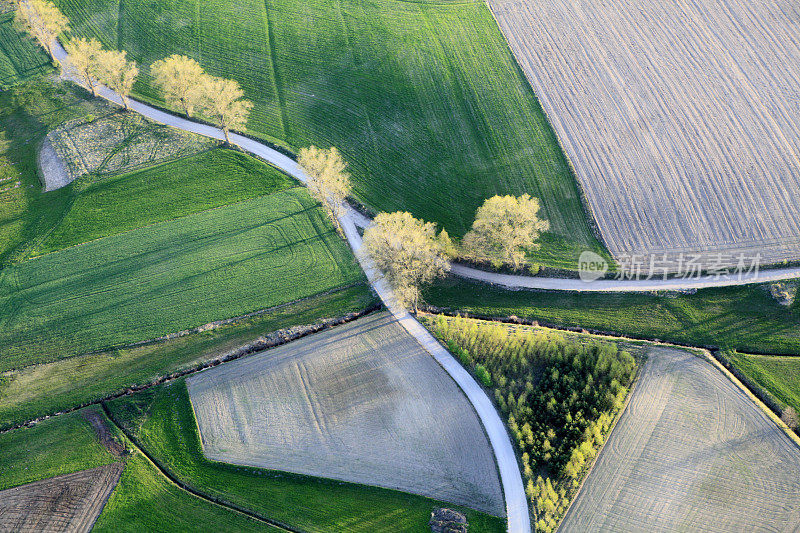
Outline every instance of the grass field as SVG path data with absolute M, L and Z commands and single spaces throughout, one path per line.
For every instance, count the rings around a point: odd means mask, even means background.
M 433 506 L 443 504 L 425 498 L 395 491 L 209 461 L 203 455 L 196 424 L 185 385 L 178 382 L 111 402 L 109 406 L 114 418 L 134 434 L 139 444 L 183 481 L 204 492 L 307 531 L 320 532 L 359 531 L 424 531 Z M 505 521 L 463 508 L 469 519 L 471 532 L 499 532 L 505 530 Z
M 82 412 L 74 412 L 41 422 L 33 427 L 14 430 L 0 435 L 0 470 L 3 474 L 0 478 L 0 490 L 17 486 L 43 479 L 106 465 L 120 460 L 106 449 L 97 438 L 89 422 L 84 417 Z
M 376 303 L 376 298 L 364 283 L 332 293 L 320 295 L 286 305 L 258 316 L 210 330 L 143 346 L 110 350 L 98 353 L 73 357 L 0 374 L 0 429 L 98 400 L 122 391 L 131 386 L 148 384 L 163 376 L 191 368 L 222 356 L 261 337 L 269 337 L 274 332 L 308 324 L 315 324 L 327 318 L 333 318 L 360 311 Z
M 225 205 L 295 187 L 298 183 L 265 163 L 240 153 L 228 150 L 218 149 L 130 173 L 95 179 L 75 200 L 64 218 L 33 252 L 35 256 L 81 243 Z
M 209 459 L 397 489 L 470 507 L 496 515 L 505 514 L 498 474 L 491 449 L 473 408 L 449 376 L 386 311 L 190 376 L 187 383 L 203 442 L 204 453 Z
M 364 279 L 346 244 L 338 237 L 322 211 L 302 187 L 153 225 L 56 252 L 0 270 L 0 343 L 4 346 L 1 371 L 150 338 L 291 301 Z
M 738 370 L 766 389 L 778 400 L 782 407 L 793 406 L 797 412 L 800 412 L 800 357 L 794 356 L 787 357 L 756 355 L 734 352 L 728 354 L 728 357 Z
M 276 532 L 280 530 L 200 499 L 184 491 L 167 480 L 142 454 L 137 452 L 128 460 L 122 476 L 92 531 L 117 533 L 124 532 L 158 531 L 166 533 L 198 532 Z
M 119 482 L 95 525 L 95 531 L 271 531 L 271 529 L 233 512 L 203 501 L 174 486 L 165 478 L 137 451 L 126 459 L 125 469 Z M 0 490 L 43 479 L 109 464 L 121 460 L 108 452 L 99 441 L 91 425 L 85 418 L 84 410 L 44 420 L 32 428 L 22 428 L 0 435 Z M 98 407 L 92 407 L 110 431 L 120 441 L 126 442 L 125 438 L 105 416 Z
M 608 439 L 582 489 L 564 520 L 560 531 L 725 531 L 792 530 L 800 526 L 800 448 L 721 372 L 705 360 L 686 351 L 655 346 L 648 353 L 648 358 L 627 408 Z
M 557 292 L 511 291 L 449 278 L 431 288 L 424 297 L 433 306 L 493 317 L 515 316 L 561 326 L 576 326 L 644 338 L 696 345 L 711 345 L 748 352 L 782 354 L 800 354 L 800 312 L 797 306 L 786 307 L 779 304 L 770 294 L 767 286 L 756 285 L 701 290 L 694 294 L 676 295 L 631 294 L 617 293 L 604 294 Z
M 298 149 L 309 144 L 338 146 L 351 166 L 357 197 L 375 209 L 389 211 L 404 208 L 419 217 L 442 224 L 452 235 L 461 236 L 471 223 L 478 205 L 495 193 L 528 193 L 541 198 L 552 229 L 540 258 L 550 265 L 574 268 L 577 254 L 583 247 L 599 248 L 588 227 L 575 180 L 539 105 L 485 4 L 476 2 L 419 3 L 390 0 L 380 2 L 271 0 L 164 1 L 58 0 L 76 34 L 97 37 L 110 47 L 126 49 L 142 66 L 173 53 L 185 53 L 199 60 L 210 73 L 237 79 L 256 105 L 248 125 L 251 133 Z M 157 99 L 145 71 L 136 89 L 144 99 Z
M 796 3 L 741 0 L 695 0 L 688 2 L 666 2 L 662 0 L 622 0 L 577 3 L 573 0 L 489 0 L 489 4 L 553 124 L 576 171 L 605 242 L 613 254 L 669 253 L 674 261 L 682 254 L 707 253 L 702 263 L 713 266 L 719 252 L 734 255 L 722 260 L 737 265 L 739 251 L 753 257 L 758 252 L 763 264 L 800 259 L 800 200 L 791 192 L 800 189 L 800 124 L 795 119 L 800 93 L 796 75 L 800 60 L 800 42 L 796 38 L 800 13 Z
M 74 193 L 74 186 L 69 186 L 57 191 L 44 194 L 37 174 L 37 156 L 39 147 L 49 131 L 65 121 L 97 111 L 96 106 L 84 99 L 72 86 L 64 84 L 55 85 L 45 80 L 34 80 L 6 91 L 0 90 L 0 267 L 24 257 L 36 238 L 41 236 L 56 225 L 67 209 Z
M 31 39 L 18 33 L 13 27 L 13 12 L 4 12 L 0 5 L 0 91 L 7 90 L 12 86 L 31 78 L 52 72 L 53 68 L 45 52 Z

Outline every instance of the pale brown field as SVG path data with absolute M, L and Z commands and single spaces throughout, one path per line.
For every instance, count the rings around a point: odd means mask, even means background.
M 606 245 L 616 257 L 641 253 L 732 254 L 761 252 L 764 262 L 800 259 L 800 4 L 792 0 L 488 0 L 491 8 L 542 104 L 576 172 Z
M 506 515 L 493 453 L 476 414 L 457 385 L 425 350 L 387 313 L 379 313 L 304 339 L 199 373 L 187 381 L 206 456 L 214 460 L 261 467 L 397 489 L 463 505 L 499 516 Z
M 783 431 L 719 370 L 703 359 L 683 350 L 668 348 L 651 348 L 628 407 L 617 424 L 562 524 L 561 531 L 682 531 L 705 532 L 762 531 L 798 531 L 800 524 L 800 450 Z
M 0 532 L 68 532 L 72 533 L 90 531 L 122 473 L 124 463 L 116 463 L 91 469 L 55 477 L 0 491 Z

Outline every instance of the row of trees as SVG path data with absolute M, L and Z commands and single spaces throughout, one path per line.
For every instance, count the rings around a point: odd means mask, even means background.
M 562 335 L 463 318 L 448 318 L 439 316 L 429 324 L 434 333 L 472 371 L 488 373 L 488 379 L 478 377 L 483 382 L 493 384 L 495 401 L 508 420 L 508 426 L 520 452 L 527 494 L 535 511 L 537 530 L 552 531 L 565 511 L 571 496 L 577 489 L 579 482 L 610 430 L 616 413 L 621 409 L 636 371 L 635 358 L 610 343 L 585 343 L 569 340 Z
M 202 116 L 216 123 L 223 131 L 226 142 L 230 143 L 230 130 L 245 128 L 253 103 L 244 99 L 244 93 L 237 81 L 207 75 L 197 61 L 186 56 L 173 55 L 152 64 L 150 70 L 154 86 L 160 90 L 168 104 L 180 109 L 189 117 Z M 105 84 L 119 94 L 126 111 L 129 107 L 129 96 L 140 73 L 137 63 L 128 59 L 125 51 L 105 50 L 97 39 L 74 38 L 67 42 L 65 48 L 69 55 L 69 70 L 75 76 L 97 97 L 99 84 Z M 50 0 L 18 0 L 14 26 L 33 37 L 53 57 L 53 43 L 58 36 L 69 29 L 69 20 Z
M 364 249 L 391 284 L 400 303 L 416 309 L 422 287 L 448 271 L 450 259 L 458 257 L 490 262 L 497 266 L 505 264 L 518 268 L 524 264 L 527 251 L 535 249 L 540 234 L 549 228 L 548 222 L 539 217 L 539 200 L 526 194 L 521 196 L 495 196 L 486 200 L 478 210 L 472 227 L 459 244 L 454 243 L 445 230 L 438 231 L 436 225 L 416 218 L 407 212 L 381 213 L 376 216 L 371 227 L 366 230 L 363 240 Z M 333 222 L 341 233 L 339 218 L 344 214 L 346 199 L 351 192 L 351 182 L 341 155 L 335 147 L 322 149 L 312 146 L 300 151 L 298 161 L 300 167 L 308 177 L 308 187 L 311 194 L 322 203 Z

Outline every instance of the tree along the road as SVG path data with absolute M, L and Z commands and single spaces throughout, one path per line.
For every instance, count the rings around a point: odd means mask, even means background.
M 119 95 L 126 110 L 130 109 L 128 98 L 138 75 L 139 71 L 135 61 L 128 60 L 126 51 L 101 51 L 96 57 L 98 75 L 99 79 L 113 90 Z
M 351 190 L 350 176 L 346 171 L 347 166 L 338 150 L 334 146 L 327 150 L 318 148 L 313 145 L 307 148 L 302 148 L 299 153 L 298 164 L 309 178 L 307 184 L 310 194 L 321 203 L 341 234 L 343 234 L 339 219 L 346 211 L 345 201 Z
M 69 19 L 51 2 L 47 0 L 21 0 L 18 4 L 14 22 L 15 28 L 32 36 L 53 58 L 52 43 L 60 34 L 69 29 Z
M 81 80 L 90 90 L 93 96 L 97 96 L 97 86 L 101 73 L 99 59 L 103 51 L 101 43 L 97 39 L 73 38 L 66 44 L 65 48 L 69 55 L 69 70 Z
M 478 210 L 472 226 L 462 241 L 463 252 L 466 257 L 480 261 L 490 261 L 496 268 L 506 263 L 517 269 L 525 262 L 526 251 L 538 248 L 537 240 L 542 232 L 549 230 L 549 222 L 539 217 L 540 201 L 525 194 L 519 197 L 509 196 L 495 196 L 486 200 Z
M 254 103 L 243 99 L 244 93 L 237 81 L 214 77 L 206 75 L 201 78 L 200 89 L 200 106 L 202 114 L 214 121 L 223 131 L 226 142 L 230 144 L 229 132 L 233 129 L 244 129 Z
M 449 268 L 449 264 L 436 233 L 436 225 L 415 218 L 408 212 L 378 213 L 370 227 L 366 229 L 363 239 L 363 248 L 390 283 L 400 304 L 416 310 L 422 286 L 445 274 Z
M 151 65 L 150 70 L 153 79 L 153 83 L 162 93 L 167 103 L 183 110 L 187 117 L 192 117 L 201 102 L 202 96 L 202 83 L 206 75 L 203 69 L 198 62 L 184 55 L 174 55 L 157 61 Z

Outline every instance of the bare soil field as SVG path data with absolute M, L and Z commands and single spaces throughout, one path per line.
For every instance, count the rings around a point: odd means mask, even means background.
M 800 48 L 800 3 L 784 0 L 488 0 L 491 8 L 542 104 L 576 172 L 605 243 L 617 258 L 640 253 L 703 254 L 707 265 L 726 255 L 762 253 L 762 263 L 800 259 Z
M 627 409 L 620 419 L 562 524 L 561 531 L 796 531 L 800 526 L 800 450 L 749 398 L 709 362 L 686 351 L 672 348 L 652 348 Z
M 114 463 L 109 465 L 55 477 L 0 491 L 0 531 L 29 532 L 77 532 L 90 531 L 119 479 L 125 463 Z
M 388 313 L 377 313 L 348 324 L 203 372 L 186 380 L 199 427 L 205 455 L 210 459 L 397 489 L 467 506 L 499 516 L 505 514 L 497 469 L 487 438 L 471 405 L 452 379 Z

